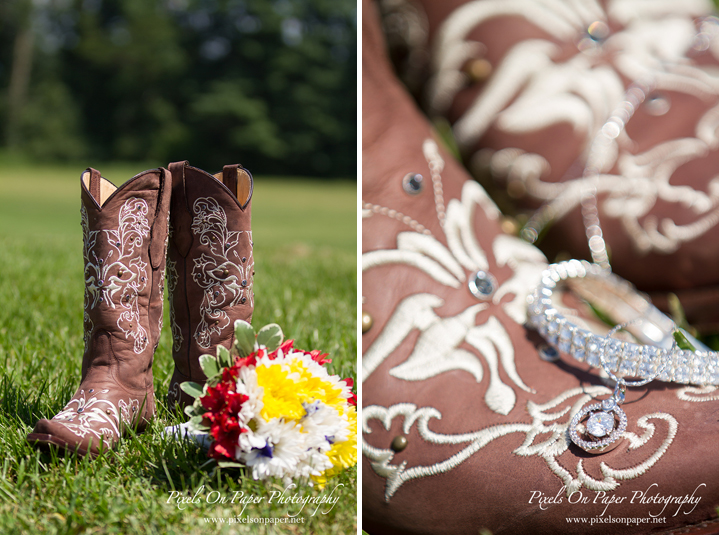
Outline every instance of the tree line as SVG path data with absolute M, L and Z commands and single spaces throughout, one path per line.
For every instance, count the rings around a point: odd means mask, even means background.
M 355 0 L 0 0 L 0 88 L 6 88 L 0 95 L 0 145 L 39 160 L 123 160 L 167 162 L 182 159 L 209 170 L 234 161 L 266 174 L 356 177 L 356 119 L 357 25 Z

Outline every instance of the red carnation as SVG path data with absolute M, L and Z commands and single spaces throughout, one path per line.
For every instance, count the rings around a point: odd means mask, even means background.
M 230 458 L 234 458 L 234 452 L 238 442 L 239 435 L 243 431 L 236 417 L 223 413 L 219 413 L 215 418 L 214 423 L 211 427 L 211 431 L 214 441 L 210 450 L 210 455 L 214 458 L 219 458 L 223 456 Z
M 209 456 L 217 460 L 223 460 L 223 458 L 228 458 L 232 459 L 233 458 L 230 453 L 227 449 L 217 442 L 213 442 L 210 447 L 208 453 Z
M 238 369 L 247 366 L 255 366 L 257 358 L 261 357 L 263 353 L 263 350 L 259 350 L 257 353 L 255 352 L 250 353 L 247 357 L 236 357 L 235 362 L 235 367 Z
M 328 353 L 321 354 L 319 350 L 313 350 L 309 352 L 305 351 L 304 354 L 310 355 L 312 360 L 316 362 L 321 365 L 323 365 L 327 363 L 331 363 L 332 361 L 331 359 L 327 359 Z
M 241 394 L 234 392 L 228 393 L 226 404 L 226 412 L 234 416 L 238 415 L 241 409 L 242 404 L 249 399 L 249 396 Z
M 279 348 L 267 355 L 273 360 L 277 358 L 279 351 L 282 351 L 285 356 L 293 347 L 294 340 L 287 340 L 283 342 Z
M 352 405 L 356 406 L 357 404 L 357 397 L 355 393 L 354 393 L 350 390 L 350 396 L 347 401 Z M 351 389 L 353 387 L 354 383 L 353 379 L 349 378 L 348 378 L 341 380 Z
M 205 409 L 211 411 L 218 412 L 222 410 L 226 403 L 226 395 L 230 386 L 226 382 L 221 382 L 214 387 L 208 387 L 206 396 L 200 397 L 200 401 Z

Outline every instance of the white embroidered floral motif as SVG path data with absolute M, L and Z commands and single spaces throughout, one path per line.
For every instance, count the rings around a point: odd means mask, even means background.
M 473 28 L 500 17 L 518 17 L 565 43 L 579 44 L 573 55 L 548 39 L 520 40 L 508 50 L 479 94 L 454 126 L 455 137 L 465 150 L 470 150 L 492 128 L 507 135 L 530 136 L 560 125 L 570 125 L 582 151 L 625 97 L 624 80 L 653 84 L 652 98 L 664 99 L 668 110 L 672 103 L 662 95 L 672 92 L 713 105 L 696 123 L 695 133 L 659 142 L 635 155 L 637 145 L 624 130 L 618 135 L 602 170 L 605 174 L 617 163 L 618 175 L 604 174 L 597 182 L 600 192 L 608 195 L 599 201 L 604 215 L 618 220 L 640 254 L 655 251 L 670 255 L 683 244 L 697 239 L 719 224 L 719 184 L 716 177 L 696 187 L 669 183 L 677 167 L 703 159 L 719 148 L 719 105 L 719 77 L 713 67 L 694 64 L 687 58 L 699 49 L 719 60 L 719 26 L 713 17 L 699 21 L 699 33 L 693 19 L 711 13 L 712 3 L 701 1 L 670 3 L 640 1 L 578 2 L 570 0 L 476 0 L 465 3 L 449 15 L 438 31 L 432 58 L 433 78 L 429 85 L 429 103 L 434 113 L 445 113 L 458 93 L 468 85 L 469 79 L 463 68 L 467 61 L 481 55 L 485 45 L 471 39 Z M 553 203 L 549 211 L 557 219 L 578 206 L 587 185 L 581 181 L 556 182 L 566 169 L 552 169 L 545 157 L 509 147 L 486 158 L 489 148 L 475 154 L 476 161 L 487 160 L 490 168 L 511 183 L 523 183 L 523 190 L 537 199 Z M 586 30 L 595 21 L 613 26 L 606 39 L 592 40 Z M 658 219 L 652 212 L 658 203 L 664 213 L 680 212 L 679 217 Z M 666 204 L 673 204 L 678 210 L 666 210 Z M 667 131 L 664 124 L 657 123 L 656 128 Z
M 677 395 L 678 398 L 684 401 L 697 402 L 702 402 L 719 401 L 719 389 L 715 386 L 707 385 L 705 386 L 696 387 L 694 386 L 684 387 L 678 390 Z
M 170 304 L 170 310 L 169 310 L 171 330 L 173 341 L 173 351 L 178 352 L 182 345 L 184 339 L 181 330 L 177 324 L 175 312 L 174 294 L 179 278 L 176 267 L 176 262 L 168 258 L 167 261 L 167 282 L 168 296 Z
M 89 289 L 87 285 L 85 285 L 84 296 L 84 313 L 83 317 L 84 333 L 84 349 L 87 353 L 90 338 L 94 329 L 94 324 L 88 313 L 88 309 L 90 305 L 91 298 Z M 83 234 L 83 257 L 85 265 L 87 265 L 89 261 L 89 245 L 90 235 L 88 223 L 88 217 L 86 209 L 84 205 L 81 205 L 81 223 Z
M 184 338 L 176 320 L 175 305 L 174 297 L 176 288 L 179 280 L 176 263 L 168 256 L 166 260 L 167 284 L 168 296 L 170 307 L 169 311 L 171 330 L 173 341 L 173 351 L 178 352 L 182 345 Z M 168 222 L 168 243 L 173 234 L 173 226 Z
M 708 192 L 696 190 L 686 185 L 673 185 L 670 180 L 677 168 L 699 158 L 706 157 L 710 151 L 719 148 L 719 139 L 713 147 L 701 139 L 684 138 L 661 143 L 645 152 L 636 155 L 620 153 L 616 148 L 614 158 L 608 161 L 608 168 L 617 163 L 618 174 L 602 174 L 598 176 L 551 184 L 550 188 L 544 189 L 538 176 L 528 173 L 522 174 L 527 189 L 537 197 L 548 201 L 548 209 L 558 220 L 580 205 L 582 197 L 589 187 L 596 187 L 597 192 L 606 195 L 602 202 L 602 213 L 621 222 L 627 236 L 631 238 L 637 251 L 644 253 L 654 250 L 667 254 L 675 252 L 683 243 L 697 239 L 719 223 L 719 179 L 713 178 L 707 186 Z M 670 218 L 659 219 L 650 212 L 658 202 L 679 207 L 689 218 L 688 223 L 678 224 Z M 713 127 L 719 128 L 719 121 Z
M 590 398 L 610 393 L 608 388 L 600 386 L 574 388 L 564 392 L 545 404 L 537 404 L 528 400 L 526 408 L 532 419 L 532 423 L 510 423 L 494 425 L 474 432 L 455 434 L 436 433 L 430 429 L 430 419 L 442 419 L 441 413 L 433 407 L 419 407 L 410 403 L 400 403 L 387 408 L 375 405 L 363 407 L 363 453 L 370 460 L 373 470 L 382 477 L 386 478 L 385 500 L 389 501 L 405 482 L 447 472 L 455 468 L 497 438 L 513 433 L 523 433 L 525 438 L 522 444 L 512 452 L 521 457 L 535 456 L 544 460 L 552 472 L 562 480 L 568 496 L 583 487 L 596 491 L 611 491 L 619 487 L 622 481 L 636 478 L 645 473 L 664 455 L 675 437 L 678 426 L 676 419 L 668 414 L 659 412 L 645 415 L 638 419 L 637 425 L 645 430 L 641 436 L 628 431 L 622 436 L 628 441 L 628 450 L 635 450 L 647 444 L 657 430 L 657 425 L 650 420 L 663 421 L 661 429 L 666 426 L 665 436 L 657 449 L 648 453 L 644 461 L 630 468 L 616 469 L 603 462 L 599 466 L 603 479 L 595 479 L 584 470 L 584 459 L 579 458 L 573 472 L 558 459 L 570 446 L 567 430 L 570 420 Z M 465 445 L 463 449 L 446 459 L 430 465 L 409 466 L 407 461 L 393 465 L 394 451 L 371 446 L 367 440 L 372 431 L 369 422 L 377 419 L 388 431 L 396 417 L 404 417 L 402 432 L 408 435 L 415 424 L 417 432 L 427 443 L 441 445 Z M 579 395 L 573 405 L 565 402 Z
M 180 383 L 179 381 L 174 381 L 170 386 L 168 393 L 168 398 L 170 405 L 171 411 L 173 408 L 174 402 L 180 399 L 181 394 Z
M 210 348 L 212 333 L 219 335 L 232 324 L 224 308 L 246 303 L 253 304 L 252 283 L 252 272 L 254 265 L 252 254 L 252 237 L 250 231 L 228 231 L 226 213 L 214 198 L 197 198 L 193 206 L 193 216 L 192 231 L 201 244 L 210 247 L 210 256 L 203 253 L 199 259 L 195 259 L 191 278 L 204 290 L 200 311 L 201 319 L 193 336 L 201 348 Z M 243 261 L 238 251 L 241 239 L 247 239 L 249 246 L 249 256 Z
M 134 352 L 139 354 L 147 347 L 148 341 L 147 332 L 141 324 L 138 297 L 148 284 L 147 263 L 143 262 L 141 256 L 144 240 L 149 237 L 150 227 L 147 218 L 149 210 L 145 200 L 132 197 L 125 202 L 119 212 L 117 230 L 103 230 L 89 231 L 87 221 L 87 212 L 82 207 L 82 216 L 84 240 L 86 298 L 85 311 L 94 309 L 100 305 L 122 309 L 116 324 L 126 338 L 134 338 Z M 100 244 L 98 240 L 102 234 L 106 240 L 101 246 L 108 251 L 103 257 L 98 251 Z M 92 333 L 86 330 L 86 343 Z
M 481 325 L 475 325 L 475 316 L 487 306 L 484 302 L 473 305 L 454 317 L 442 318 L 433 311 L 445 303 L 438 296 L 428 293 L 418 293 L 407 298 L 398 305 L 382 331 L 363 356 L 363 382 L 392 353 L 413 330 L 420 330 L 420 335 L 409 358 L 389 371 L 392 376 L 408 381 L 421 381 L 450 370 L 464 370 L 473 375 L 478 382 L 483 381 L 483 367 L 477 355 L 458 346 L 465 342 L 484 357 L 489 371 L 489 385 L 484 398 L 489 408 L 500 414 L 508 414 L 517 402 L 514 390 L 502 382 L 499 373 L 500 364 L 509 378 L 521 389 L 532 392 L 516 371 L 513 345 L 502 323 L 493 314 Z M 402 232 L 397 235 L 397 249 L 368 251 L 362 255 L 362 271 L 382 265 L 400 263 L 420 269 L 440 284 L 463 291 L 469 291 L 466 287 L 467 275 L 489 267 L 486 255 L 474 235 L 474 207 L 484 207 L 491 202 L 478 183 L 467 181 L 463 187 L 461 201 L 453 199 L 448 202 L 443 226 L 448 247 L 432 236 L 417 232 Z M 513 293 L 514 298 L 501 304 L 505 313 L 517 323 L 526 321 L 526 297 L 539 281 L 546 259 L 537 249 L 513 237 L 497 236 L 492 247 L 497 266 L 507 265 L 513 269 L 514 276 L 497 289 L 492 298 L 492 303 L 499 304 L 503 297 Z M 491 218 L 499 211 L 486 210 Z
M 113 439 L 120 435 L 119 425 L 121 421 L 125 424 L 131 425 L 134 421 L 139 410 L 139 400 L 131 399 L 127 402 L 121 399 L 118 403 L 119 408 L 113 403 L 101 397 L 109 392 L 109 388 L 98 391 L 90 390 L 86 394 L 84 389 L 80 389 L 80 396 L 69 401 L 63 410 L 53 417 L 52 420 L 58 421 L 79 437 L 83 438 L 89 434 L 97 438 Z M 88 394 L 92 394 L 88 399 Z

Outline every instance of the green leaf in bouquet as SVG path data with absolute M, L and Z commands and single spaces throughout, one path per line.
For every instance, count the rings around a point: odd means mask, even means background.
M 194 431 L 204 432 L 209 430 L 209 427 L 203 424 L 204 419 L 202 415 L 197 415 L 192 417 L 189 421 L 190 426 Z
M 221 461 L 216 464 L 221 468 L 242 468 L 245 466 L 242 464 L 233 462 L 225 461 Z
M 210 379 L 219 374 L 220 370 L 217 359 L 213 356 L 208 354 L 204 354 L 199 357 L 199 362 L 202 370 L 208 379 Z
M 237 349 L 240 357 L 245 357 L 254 351 L 255 337 L 254 331 L 251 325 L 245 321 L 241 320 L 237 320 L 234 325 L 235 333 L 235 346 Z
M 218 345 L 217 350 L 217 359 L 221 368 L 230 367 L 233 363 L 231 355 L 227 348 L 221 345 Z
M 203 387 L 197 383 L 189 381 L 181 383 L 180 388 L 186 393 L 192 397 L 197 398 L 203 395 Z
M 279 348 L 283 341 L 283 333 L 281 327 L 274 323 L 273 324 L 269 324 L 261 328 L 257 335 L 257 343 L 266 347 L 268 351 L 272 352 Z
M 207 410 L 202 404 L 198 398 L 196 398 L 193 404 L 185 407 L 184 411 L 187 416 L 191 418 L 198 416 L 202 417 L 207 411 Z

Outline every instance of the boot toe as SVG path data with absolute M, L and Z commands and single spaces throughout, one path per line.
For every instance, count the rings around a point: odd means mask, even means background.
M 78 435 L 65 425 L 59 421 L 55 420 L 42 419 L 37 422 L 32 432 L 28 435 L 27 440 L 34 446 L 44 449 L 48 449 L 53 448 L 65 452 L 76 452 L 82 456 L 89 454 L 96 457 L 100 452 L 101 447 L 100 440 L 95 437 L 89 436 L 85 436 L 80 441 Z M 107 447 L 107 442 L 103 441 L 104 447 Z

